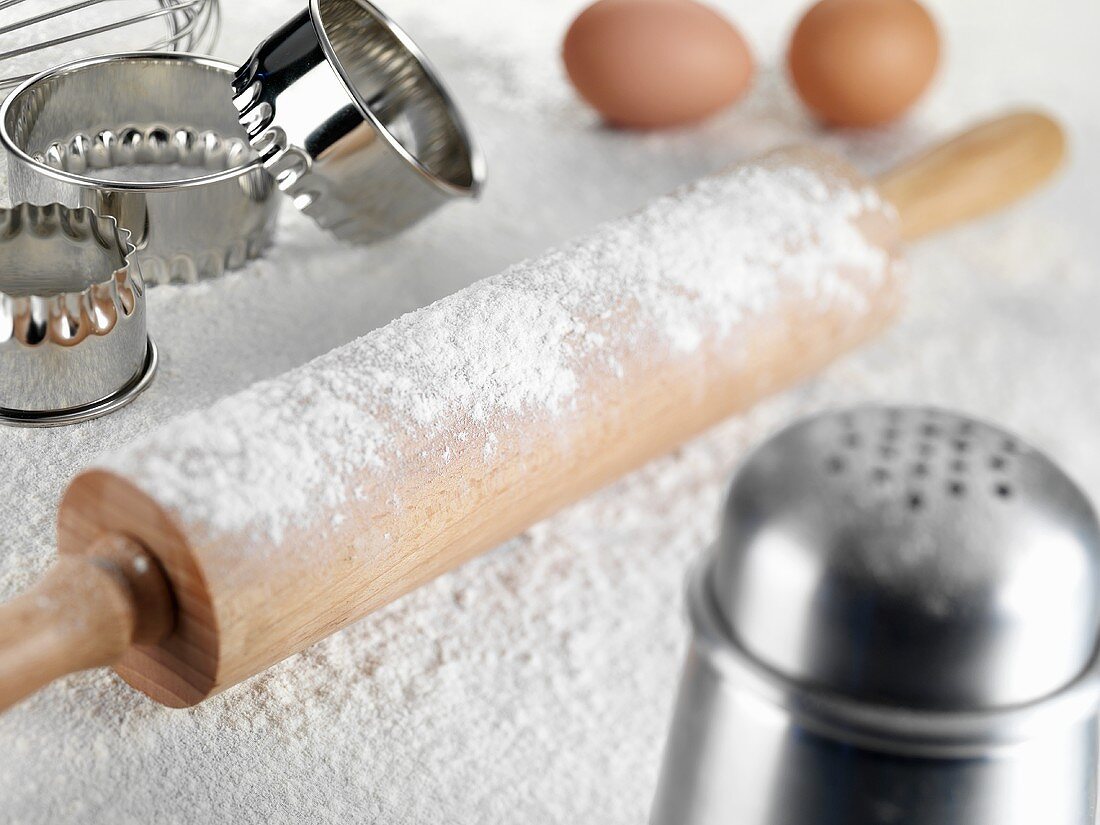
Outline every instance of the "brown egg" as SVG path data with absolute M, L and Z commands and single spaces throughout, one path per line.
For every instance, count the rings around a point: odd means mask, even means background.
M 752 54 L 739 32 L 723 17 L 710 8 L 692 0 L 599 0 L 578 16 L 566 34 L 562 55 L 569 78 L 581 96 L 613 125 L 636 128 L 659 128 L 697 121 L 729 105 L 747 91 L 753 71 Z
M 935 72 L 939 55 L 939 36 L 932 16 L 915 0 L 821 0 L 806 13 L 795 30 L 788 55 L 791 76 L 799 94 L 808 107 L 826 122 L 847 126 L 871 126 L 885 123 L 902 115 L 925 91 Z

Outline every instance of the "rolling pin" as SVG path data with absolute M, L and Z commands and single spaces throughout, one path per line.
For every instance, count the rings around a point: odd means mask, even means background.
M 33 590 L 0 608 L 0 708 L 69 672 L 111 664 L 127 682 L 168 706 L 191 706 L 298 652 L 775 391 L 811 375 L 884 328 L 900 306 L 904 273 L 900 243 L 1004 205 L 1046 180 L 1060 164 L 1065 145 L 1059 127 L 1043 115 L 1023 112 L 985 123 L 870 183 L 840 160 L 810 148 L 782 149 L 681 190 L 564 247 L 523 263 L 393 322 L 292 372 L 171 422 L 75 477 L 59 505 L 59 562 Z

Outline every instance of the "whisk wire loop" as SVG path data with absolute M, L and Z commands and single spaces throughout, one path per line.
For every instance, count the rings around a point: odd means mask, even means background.
M 155 0 L 155 9 L 137 10 L 135 0 L 78 0 L 71 3 L 42 11 L 22 19 L 0 26 L 0 37 L 30 30 L 35 27 L 55 26 L 84 14 L 89 15 L 90 25 L 61 35 L 34 40 L 30 43 L 0 51 L 0 72 L 6 62 L 28 55 L 161 19 L 165 26 L 165 34 L 140 48 L 155 50 L 205 52 L 212 48 L 220 33 L 220 6 L 218 0 Z M 116 17 L 99 22 L 92 19 L 92 8 L 106 6 L 126 6 L 127 10 Z M 33 76 L 36 71 L 16 75 L 0 76 L 0 89 L 7 89 Z M 41 0 L 0 0 L 0 13 L 32 3 L 41 4 Z

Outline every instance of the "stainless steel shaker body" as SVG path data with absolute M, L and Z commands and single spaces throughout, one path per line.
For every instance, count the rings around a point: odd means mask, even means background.
M 1098 735 L 1096 713 L 1100 687 L 1096 658 L 1100 580 L 1100 529 L 1088 500 L 1056 466 L 1012 436 L 985 424 L 935 410 L 863 409 L 797 423 L 760 448 L 742 467 L 729 494 L 720 540 L 692 575 L 688 598 L 693 634 L 652 816 L 653 825 L 932 825 L 1085 825 L 1096 820 Z

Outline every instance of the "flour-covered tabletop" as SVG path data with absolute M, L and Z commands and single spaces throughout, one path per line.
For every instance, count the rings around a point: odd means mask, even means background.
M 66 678 L 0 718 L 0 823 L 133 822 L 637 823 L 646 820 L 686 635 L 681 608 L 684 571 L 712 538 L 725 479 L 745 450 L 794 416 L 845 403 L 885 401 L 937 404 L 993 419 L 1045 449 L 1100 499 L 1100 237 L 1094 227 L 1100 208 L 1100 109 L 1091 80 L 1100 74 L 1100 6 L 1090 0 L 1065 0 L 1041 11 L 1022 1 L 930 2 L 946 37 L 946 62 L 931 94 L 908 121 L 885 131 L 853 133 L 824 132 L 804 114 L 783 77 L 781 53 L 801 3 L 717 3 L 745 32 L 763 68 L 747 101 L 700 127 L 657 135 L 607 131 L 574 97 L 559 68 L 559 38 L 582 2 L 393 0 L 384 7 L 411 32 L 449 80 L 485 148 L 491 175 L 483 202 L 450 208 L 402 237 L 366 250 L 339 246 L 288 207 L 276 246 L 265 259 L 219 281 L 151 289 L 149 312 L 165 360 L 154 387 L 130 408 L 103 420 L 61 430 L 0 430 L 0 598 L 10 598 L 42 573 L 54 554 L 56 506 L 63 488 L 78 470 L 161 423 L 290 369 L 417 308 L 645 203 L 662 192 L 778 144 L 811 141 L 827 145 L 870 173 L 942 135 L 1017 104 L 1036 105 L 1057 115 L 1068 129 L 1073 157 L 1055 185 L 1011 211 L 913 247 L 909 304 L 894 330 L 823 375 L 761 406 L 327 641 L 191 711 L 165 710 L 105 671 Z M 219 56 L 242 61 L 256 38 L 299 10 L 295 0 L 227 2 Z

